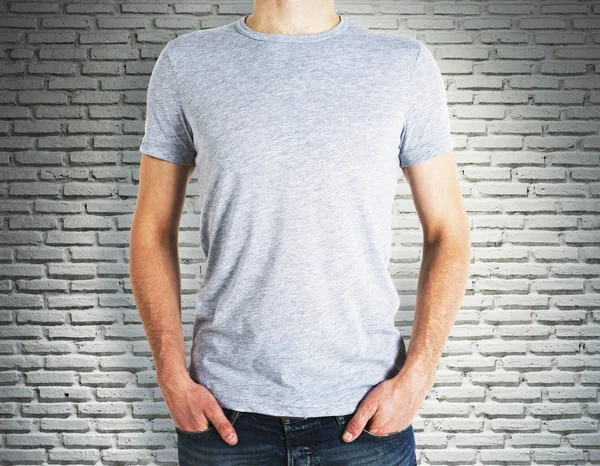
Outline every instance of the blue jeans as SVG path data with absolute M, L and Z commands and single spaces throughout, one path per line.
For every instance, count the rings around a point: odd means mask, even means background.
M 376 435 L 365 430 L 350 443 L 343 442 L 342 437 L 346 423 L 352 418 L 353 413 L 345 415 L 303 418 L 297 417 L 277 417 L 257 413 L 236 411 L 228 408 L 222 408 L 225 414 L 236 430 L 238 441 L 236 445 L 230 445 L 223 440 L 214 426 L 199 432 L 189 432 L 177 429 L 179 466 L 250 466 L 254 465 L 267 466 L 416 466 L 415 440 L 412 424 L 398 432 L 381 435 Z

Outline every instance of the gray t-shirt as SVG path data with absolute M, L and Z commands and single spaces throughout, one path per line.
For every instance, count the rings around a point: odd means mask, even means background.
M 275 415 L 308 417 L 351 414 L 372 387 L 396 374 L 406 358 L 405 344 L 393 321 L 400 300 L 389 271 L 392 208 L 401 166 L 411 166 L 453 149 L 444 79 L 431 53 L 421 41 L 394 33 L 372 31 L 343 15 L 334 28 L 319 33 L 286 35 L 257 32 L 246 25 L 245 17 L 220 27 L 186 33 L 170 41 L 159 55 L 148 85 L 145 133 L 139 151 L 178 164 L 197 166 L 201 213 L 199 241 L 207 260 L 197 302 L 189 373 L 194 380 L 208 388 L 224 408 Z

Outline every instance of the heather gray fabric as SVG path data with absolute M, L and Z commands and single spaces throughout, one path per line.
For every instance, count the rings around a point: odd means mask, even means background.
M 227 25 L 185 34 L 169 42 L 159 56 L 149 83 L 145 133 L 139 151 L 173 163 L 197 166 L 201 203 L 200 242 L 207 260 L 196 308 L 190 374 L 195 381 L 208 387 L 223 407 L 272 415 L 308 417 L 351 414 L 371 388 L 397 373 L 405 359 L 405 344 L 393 321 L 400 301 L 388 269 L 391 244 L 391 213 L 401 166 L 414 165 L 453 149 L 443 77 L 430 51 L 420 41 L 393 33 L 374 32 L 341 14 L 341 23 L 325 32 L 310 34 L 268 34 L 249 29 L 244 17 Z

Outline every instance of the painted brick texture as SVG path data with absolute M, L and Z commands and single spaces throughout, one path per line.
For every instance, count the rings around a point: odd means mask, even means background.
M 369 27 L 419 38 L 434 52 L 446 81 L 462 189 L 472 228 L 471 276 L 461 312 L 441 359 L 436 383 L 414 423 L 420 465 L 519 465 L 600 464 L 600 138 L 600 4 L 592 1 L 485 1 L 445 2 L 407 1 L 338 3 L 336 10 Z M 88 464 L 177 464 L 176 433 L 155 381 L 151 352 L 132 297 L 128 273 L 129 229 L 136 198 L 147 85 L 155 60 L 167 41 L 187 32 L 227 24 L 252 11 L 252 3 L 202 3 L 198 1 L 1 1 L 0 8 L 0 465 Z M 393 255 L 389 265 L 402 301 L 395 322 L 409 342 L 423 239 L 408 186 L 400 173 L 394 210 Z M 194 303 L 206 261 L 199 247 L 197 175 L 190 183 L 180 230 L 180 248 L 186 345 L 190 351 Z

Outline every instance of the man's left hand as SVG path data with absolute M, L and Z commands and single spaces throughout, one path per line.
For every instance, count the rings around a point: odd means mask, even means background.
M 400 431 L 409 426 L 425 399 L 429 390 L 427 383 L 421 376 L 402 371 L 393 378 L 385 380 L 374 387 L 362 401 L 353 416 L 348 423 L 343 437 L 343 441 L 350 442 L 359 436 L 370 420 L 370 426 L 366 429 L 377 436 Z

